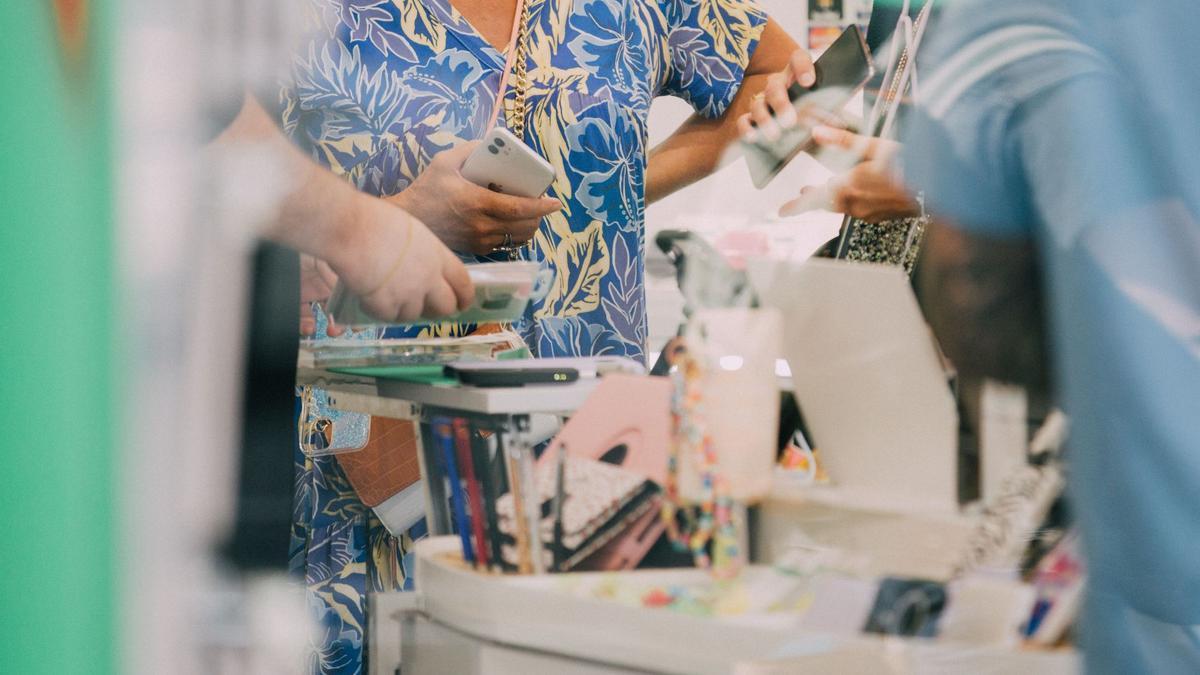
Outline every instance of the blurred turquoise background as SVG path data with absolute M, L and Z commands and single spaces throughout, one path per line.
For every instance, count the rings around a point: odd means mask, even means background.
M 85 44 L 76 63 L 66 56 L 51 2 L 0 2 L 0 87 L 5 101 L 0 106 L 0 266 L 4 280 L 0 287 L 0 346 L 0 428 L 4 429 L 0 493 L 3 540 L 0 550 L 0 644 L 5 645 L 0 671 L 21 675 L 107 673 L 115 671 L 114 498 L 114 316 L 111 139 L 107 10 L 102 3 L 60 3 L 91 13 L 84 25 Z

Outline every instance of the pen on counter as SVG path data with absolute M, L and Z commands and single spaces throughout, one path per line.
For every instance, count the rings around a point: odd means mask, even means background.
M 485 530 L 490 550 L 490 566 L 497 571 L 502 571 L 504 565 L 502 555 L 502 534 L 499 527 L 496 503 L 502 484 L 503 462 L 494 461 L 490 448 L 490 441 L 481 434 L 475 432 L 471 437 L 471 444 L 475 462 L 476 475 L 482 486 L 483 509 L 482 513 L 486 517 Z
M 565 478 L 566 444 L 560 442 L 557 455 L 555 495 L 553 509 L 554 524 L 552 549 L 553 563 L 552 569 L 556 572 L 561 572 L 565 552 L 563 544 L 563 508 L 565 500 Z
M 541 530 L 542 508 L 541 491 L 535 477 L 533 448 L 523 440 L 518 443 L 518 459 L 521 478 L 524 483 L 523 495 L 525 516 L 529 533 L 529 554 L 532 560 L 532 569 L 534 574 L 543 574 L 546 570 L 543 539 Z
M 471 540 L 471 533 L 466 511 L 466 506 L 462 486 L 456 464 L 454 442 L 452 427 L 449 419 L 444 417 L 434 417 L 432 426 L 441 449 L 447 477 L 450 483 L 451 501 L 455 525 L 461 541 L 464 561 L 471 565 L 475 565 L 475 557 Z
M 476 566 L 486 570 L 489 566 L 488 551 L 484 534 L 484 510 L 483 499 L 475 465 L 475 460 L 470 441 L 470 431 L 465 418 L 455 418 L 452 423 L 456 443 L 458 463 L 462 471 L 467 490 L 470 526 L 474 541 L 474 551 L 476 555 Z
M 503 435 L 499 444 L 504 454 L 509 477 L 510 491 L 512 498 L 518 574 L 530 574 L 533 570 L 531 559 L 531 535 L 526 515 L 526 493 L 531 490 L 536 491 L 536 486 L 525 485 L 520 466 L 521 450 L 510 441 L 507 435 Z

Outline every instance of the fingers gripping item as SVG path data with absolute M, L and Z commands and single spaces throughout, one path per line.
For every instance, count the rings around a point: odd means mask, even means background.
M 543 296 L 549 288 L 553 273 L 550 269 L 541 269 L 538 263 L 523 261 L 469 265 L 467 269 L 475 288 L 475 299 L 469 308 L 460 313 L 434 320 L 422 319 L 404 325 L 416 325 L 437 322 L 482 323 L 489 322 L 510 322 L 520 318 L 529 302 Z M 328 312 L 340 326 L 375 326 L 392 324 L 369 315 L 362 309 L 359 297 L 339 282 L 329 301 Z
M 796 114 L 796 123 L 775 140 L 767 140 L 760 134 L 752 141 L 743 140 L 742 144 L 754 185 L 762 190 L 796 155 L 812 147 L 812 129 L 817 125 L 845 126 L 841 118 L 841 111 L 850 100 L 866 83 L 874 73 L 869 50 L 858 27 L 853 24 L 838 38 L 814 64 L 816 79 L 812 87 L 807 89 L 797 83 L 788 88 L 788 94 Z
M 850 25 L 825 51 L 814 63 L 815 79 L 810 89 L 814 90 L 832 87 L 861 87 L 873 73 L 870 50 L 861 31 L 857 25 Z M 789 96 L 793 101 L 807 93 L 800 85 L 793 85 L 789 90 Z

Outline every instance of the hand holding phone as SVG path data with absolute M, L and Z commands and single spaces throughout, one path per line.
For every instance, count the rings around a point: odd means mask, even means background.
M 755 105 L 753 111 L 738 121 L 744 133 L 743 147 L 754 185 L 762 189 L 798 154 L 812 147 L 811 129 L 820 124 L 835 125 L 839 123 L 841 110 L 874 74 L 870 53 L 860 29 L 852 24 L 813 64 L 814 76 L 808 89 L 799 81 L 785 87 L 790 106 L 772 106 L 785 108 L 776 118 L 765 104 Z M 781 95 L 779 89 L 785 85 L 777 80 L 769 84 L 763 98 L 777 101 Z
M 462 176 L 475 184 L 495 192 L 523 197 L 538 197 L 544 194 L 554 180 L 555 173 L 552 165 L 505 128 L 497 127 L 490 130 L 464 163 L 461 169 Z
M 498 160 L 487 148 L 500 146 L 481 142 L 467 142 L 437 153 L 409 187 L 387 199 L 406 210 L 427 225 L 448 247 L 457 252 L 485 255 L 507 242 L 514 244 L 524 243 L 536 234 L 542 218 L 562 208 L 562 203 L 556 198 L 541 196 L 554 177 L 552 169 L 540 185 L 521 184 L 528 188 L 519 190 L 531 196 L 521 196 L 511 189 L 504 191 L 489 190 L 486 183 L 490 178 L 480 177 L 475 170 L 477 160 L 470 159 L 481 153 Z M 496 185 L 502 188 L 508 183 L 501 182 Z

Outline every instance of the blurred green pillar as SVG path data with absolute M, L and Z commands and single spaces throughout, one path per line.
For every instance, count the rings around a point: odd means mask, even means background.
M 114 267 L 109 56 L 112 9 L 106 3 L 75 0 L 6 0 L 0 3 L 0 351 L 0 603 L 0 671 L 17 674 L 111 673 L 116 669 L 114 499 L 114 432 L 118 398 L 114 390 Z

